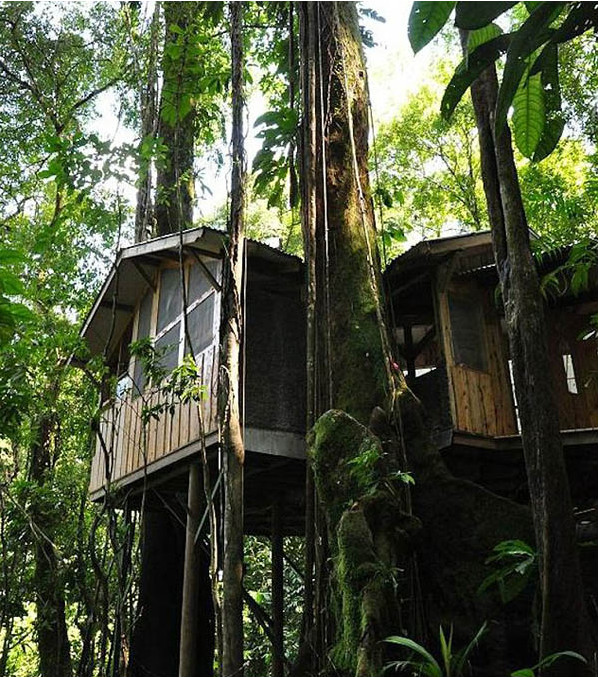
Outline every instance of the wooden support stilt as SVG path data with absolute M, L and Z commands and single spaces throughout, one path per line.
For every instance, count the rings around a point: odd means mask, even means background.
M 201 469 L 198 463 L 191 463 L 189 470 L 187 508 L 187 518 L 184 561 L 180 643 L 179 677 L 197 677 L 197 646 L 199 642 L 198 631 L 198 609 L 199 587 L 201 583 L 200 554 L 199 546 L 194 542 L 200 518 L 203 493 L 201 482 Z
M 404 325 L 405 351 L 405 356 L 407 367 L 407 380 L 408 384 L 412 384 L 416 377 L 414 347 L 412 329 L 412 325 Z
M 272 653 L 272 677 L 283 677 L 284 673 L 284 587 L 283 572 L 284 564 L 283 551 L 282 506 L 279 498 L 272 506 L 271 523 L 272 597 L 272 612 L 273 630 Z

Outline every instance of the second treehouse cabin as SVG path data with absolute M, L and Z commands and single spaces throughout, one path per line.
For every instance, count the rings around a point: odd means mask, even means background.
M 500 494 L 526 502 L 527 494 L 517 403 L 514 391 L 508 342 L 490 233 L 480 232 L 421 242 L 393 261 L 385 272 L 395 336 L 409 386 L 422 401 L 428 414 L 432 435 L 455 474 L 467 477 Z M 575 501 L 590 505 L 598 496 L 598 332 L 591 318 L 598 313 L 598 268 L 595 264 L 589 268 L 586 288 L 574 293 L 571 287 L 571 272 L 567 270 L 569 247 L 536 256 L 538 272 L 543 278 L 549 275 L 554 285 L 546 289 L 546 315 L 554 394 L 558 405 L 561 434 L 570 468 L 572 490 Z

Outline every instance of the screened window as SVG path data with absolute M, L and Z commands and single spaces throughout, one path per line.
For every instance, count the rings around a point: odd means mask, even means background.
M 179 351 L 181 328 L 181 321 L 178 321 L 168 330 L 163 333 L 160 337 L 156 339 L 155 346 L 156 351 L 160 356 L 160 365 L 168 374 L 178 365 L 179 359 Z
M 153 299 L 153 294 L 150 289 L 145 295 L 140 305 L 137 335 L 137 340 L 149 337 L 151 328 L 151 315 Z M 145 376 L 141 359 L 138 356 L 135 361 L 134 376 L 135 392 L 139 393 L 142 392 L 145 386 Z
M 152 311 L 153 293 L 148 291 L 140 304 L 137 337 L 138 340 L 154 335 L 154 347 L 159 356 L 160 365 L 168 375 L 178 364 L 183 353 L 197 356 L 212 344 L 214 337 L 214 323 L 217 296 L 212 281 L 199 264 L 194 262 L 186 269 L 187 293 L 187 312 L 183 314 L 180 268 L 165 268 L 161 271 L 155 332 L 152 328 Z M 138 395 L 146 385 L 146 377 L 143 371 L 142 361 L 137 357 L 134 370 L 135 391 Z M 220 261 L 210 260 L 204 263 L 216 281 L 220 279 Z M 188 333 L 191 342 L 185 338 Z
M 487 371 L 487 359 L 484 334 L 483 313 L 478 300 L 472 297 L 449 295 L 448 301 L 451 324 L 452 343 L 454 360 L 456 364 L 462 365 L 476 370 Z
M 207 348 L 212 342 L 214 333 L 213 328 L 215 298 L 215 294 L 212 293 L 204 300 L 189 311 L 187 317 L 189 338 L 191 342 L 191 347 L 187 339 L 185 354 L 194 353 L 192 354 L 197 355 Z
M 173 322 L 182 312 L 182 296 L 180 282 L 180 270 L 177 268 L 167 268 L 162 270 L 159 298 L 158 314 L 156 334 L 159 334 L 162 330 Z

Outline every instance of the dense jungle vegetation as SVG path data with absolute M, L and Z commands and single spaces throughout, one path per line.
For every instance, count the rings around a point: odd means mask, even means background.
M 99 392 L 107 386 L 105 364 L 87 358 L 79 329 L 120 247 L 202 223 L 226 231 L 231 212 L 228 196 L 210 200 L 210 186 L 231 181 L 230 138 L 232 133 L 230 2 L 0 2 L 0 677 L 101 677 L 127 674 L 131 635 L 135 626 L 142 512 L 126 510 L 115 494 L 91 504 L 87 488 L 97 429 Z M 325 3 L 243 2 L 244 88 L 257 142 L 245 186 L 245 235 L 256 240 L 278 238 L 284 250 L 310 260 L 308 223 L 318 220 L 305 174 L 310 161 L 310 117 L 334 123 L 336 148 L 345 144 L 342 158 L 331 155 L 323 176 L 338 189 L 338 204 L 353 204 L 353 215 L 375 239 L 383 266 L 419 239 L 489 229 L 505 234 L 496 261 L 516 263 L 522 223 L 538 235 L 532 246 L 541 251 L 572 245 L 567 267 L 578 290 L 598 260 L 598 144 L 596 14 L 593 3 L 415 3 L 409 28 L 412 47 L 430 54 L 430 65 L 392 117 L 379 120 L 364 91 L 340 94 L 333 85 L 362 78 L 361 50 L 376 50 L 376 25 L 385 18 L 382 3 Z M 393 634 L 410 652 L 393 655 L 422 663 L 401 666 L 405 673 L 458 677 L 469 669 L 450 645 L 451 629 L 408 627 L 419 608 L 413 600 L 401 626 L 387 627 L 384 590 L 329 606 L 324 630 L 311 612 L 327 598 L 306 597 L 306 578 L 351 594 L 351 551 L 343 551 L 342 539 L 323 555 L 313 537 L 285 537 L 285 675 L 330 674 L 373 676 L 390 660 L 381 641 Z M 402 377 L 387 373 L 392 347 L 382 330 L 378 272 L 371 272 L 360 233 L 358 263 L 331 262 L 334 313 L 364 312 L 363 332 L 387 372 L 374 384 L 372 369 L 351 366 L 351 337 L 331 336 L 339 354 L 327 355 L 333 370 L 346 372 L 348 384 L 334 404 L 362 423 L 361 429 L 326 416 L 321 401 L 312 412 L 316 494 L 332 515 L 326 526 L 338 534 L 351 518 L 318 470 L 341 444 L 381 444 L 364 432 L 368 414 L 379 404 L 396 423 L 397 409 L 387 396 L 402 397 L 401 441 L 414 451 L 408 468 L 386 468 L 395 488 L 381 499 L 406 514 L 412 483 L 435 484 L 432 454 Z M 565 633 L 566 616 L 559 613 L 566 577 L 555 564 L 557 579 L 537 593 L 532 634 L 538 660 L 565 650 L 585 654 L 589 664 L 566 658 L 538 669 L 548 674 L 595 674 L 595 637 L 580 585 L 576 582 L 581 629 Z M 486 567 L 495 581 L 547 580 L 547 552 L 568 557 L 576 546 L 559 537 L 571 526 L 545 507 L 550 503 L 539 486 L 531 501 L 537 548 L 516 541 Z M 244 537 L 245 589 L 268 616 L 271 604 L 269 539 Z M 247 677 L 262 677 L 272 670 L 271 640 L 247 603 L 243 610 L 242 670 Z M 328 115 L 308 108 L 309 35 L 319 44 L 315 90 L 332 81 Z M 542 366 L 525 362 L 528 344 L 515 315 L 506 319 L 521 354 L 520 379 Z M 498 160 L 500 178 L 489 176 L 480 140 L 484 124 Z M 493 69 L 499 113 L 477 86 Z M 514 275 L 502 298 L 528 299 Z M 529 401 L 529 421 L 547 421 L 550 412 Z M 316 636 L 317 658 L 302 658 L 310 628 Z M 377 471 L 366 455 L 353 463 L 364 478 Z M 424 649 L 440 644 L 450 665 L 442 665 Z M 539 295 L 559 285 L 555 277 L 537 280 Z M 508 669 L 532 677 L 538 668 L 513 662 Z M 373 201 L 357 198 L 353 182 L 368 194 L 366 163 Z M 513 206 L 508 197 L 518 176 L 521 200 Z M 316 565 L 321 556 L 331 562 L 328 580 Z M 313 38 L 330 15 L 330 36 Z M 493 197 L 504 204 L 500 216 L 487 207 Z M 417 596 L 412 582 L 392 594 Z M 391 543 L 407 559 L 413 545 Z M 341 69 L 332 59 L 336 46 L 345 56 Z M 542 460 L 530 453 L 530 462 L 541 476 Z M 351 496 L 358 515 L 364 496 Z M 352 27 L 359 16 L 359 41 Z M 309 17 L 308 4 L 320 9 Z

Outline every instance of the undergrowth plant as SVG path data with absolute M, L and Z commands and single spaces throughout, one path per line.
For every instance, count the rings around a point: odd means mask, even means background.
M 447 639 L 442 624 L 439 629 L 440 651 L 440 662 L 424 647 L 408 637 L 396 636 L 389 637 L 384 641 L 409 649 L 411 653 L 408 659 L 389 662 L 385 667 L 385 671 L 393 670 L 414 676 L 433 677 L 465 677 L 469 672 L 469 657 L 487 630 L 487 624 L 485 621 L 472 640 L 464 647 L 455 652 L 453 645 L 453 629 L 452 625 Z

